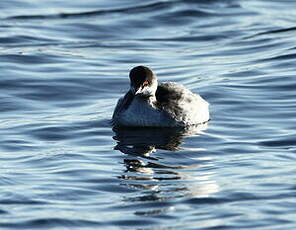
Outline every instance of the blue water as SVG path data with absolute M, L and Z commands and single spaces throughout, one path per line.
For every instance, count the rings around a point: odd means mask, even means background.
M 134 1 L 128 0 L 43 1 L 33 0 L 0 0 L 0 7 L 0 168 L 0 229 L 224 229 L 269 229 L 292 230 L 296 229 L 296 42 L 296 2 L 292 0 L 273 1 L 257 0 L 246 1 L 242 0 L 161 0 Z M 160 81 L 175 81 L 200 94 L 210 103 L 211 122 L 194 130 L 132 129 L 112 130 L 108 122 L 118 98 L 129 88 L 128 73 L 131 68 L 140 64 L 147 65 L 156 72 Z

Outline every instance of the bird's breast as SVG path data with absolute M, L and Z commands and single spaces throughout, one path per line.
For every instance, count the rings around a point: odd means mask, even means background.
M 151 105 L 154 103 L 149 103 L 149 102 L 141 98 L 136 97 L 129 106 L 126 110 L 122 111 L 120 115 L 119 116 L 119 123 L 125 126 L 134 126 L 153 127 L 153 126 L 157 127 L 161 127 L 161 126 L 165 127 L 169 126 L 172 121 L 169 117 L 169 116 L 164 113 L 164 111 L 158 109 Z

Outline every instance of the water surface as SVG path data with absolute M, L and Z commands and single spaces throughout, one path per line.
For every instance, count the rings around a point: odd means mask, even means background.
M 99 0 L 73 1 L 1 0 L 0 5 L 0 87 L 0 136 L 0 229 L 143 229 L 283 229 L 292 230 L 296 228 L 296 187 L 295 183 L 296 121 L 295 101 L 296 97 L 296 42 L 296 1 L 232 0 L 195 1 L 191 0 L 165 1 L 154 0 L 144 1 L 117 0 L 111 1 Z M 173 81 L 181 83 L 210 102 L 211 120 L 207 125 L 187 130 L 149 129 L 111 129 L 109 121 L 118 98 L 129 88 L 128 73 L 131 68 L 140 64 L 150 66 L 157 74 L 160 81 Z

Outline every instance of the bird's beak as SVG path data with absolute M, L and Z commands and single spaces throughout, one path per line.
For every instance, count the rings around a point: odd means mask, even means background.
M 139 94 L 141 92 L 141 88 L 137 88 L 139 89 L 132 87 L 131 88 L 131 92 L 135 95 Z
M 136 90 L 135 95 L 139 94 L 140 92 L 141 94 L 141 88 L 140 88 Z

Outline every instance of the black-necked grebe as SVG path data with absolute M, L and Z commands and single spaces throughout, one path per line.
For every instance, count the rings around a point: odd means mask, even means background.
M 182 127 L 200 124 L 209 121 L 209 104 L 200 96 L 193 93 L 180 84 L 172 82 L 158 83 L 155 75 L 150 68 L 143 66 L 137 66 L 131 70 L 129 75 L 130 79 L 130 90 L 126 93 L 124 97 L 120 98 L 114 111 L 112 119 L 113 126 L 165 127 Z

